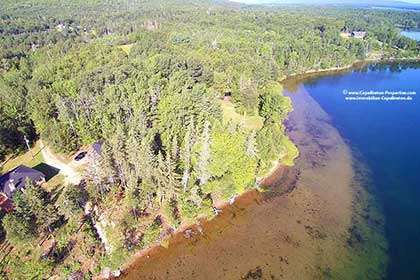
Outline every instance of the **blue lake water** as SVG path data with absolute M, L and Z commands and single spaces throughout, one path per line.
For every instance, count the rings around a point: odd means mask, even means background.
M 373 6 L 370 8 L 374 9 L 389 10 L 399 11 L 408 12 L 420 12 L 420 9 L 416 8 L 411 8 L 405 7 L 407 8 L 401 7 L 402 8 L 394 7 L 378 6 Z
M 414 39 L 418 41 L 420 41 L 420 31 L 402 31 L 401 34 L 402 35 L 409 38 Z
M 420 260 L 419 256 L 420 248 L 420 64 L 404 64 L 395 63 L 371 65 L 359 70 L 348 73 L 313 79 L 305 82 L 305 88 L 311 95 L 331 117 L 334 124 L 355 152 L 361 155 L 362 160 L 372 172 L 373 192 L 381 204 L 385 218 L 385 231 L 389 246 L 389 263 L 387 279 L 420 279 Z M 417 96 L 411 95 L 412 101 L 399 101 L 367 100 L 351 101 L 344 99 L 351 92 L 361 92 L 378 91 L 395 91 L 417 92 Z

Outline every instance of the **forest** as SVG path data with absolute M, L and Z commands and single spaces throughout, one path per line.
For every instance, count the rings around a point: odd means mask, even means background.
M 292 7 L 253 7 L 221 1 L 179 0 L 174 1 L 100 0 L 77 1 L 43 0 L 10 1 L 4 0 L 0 9 L 0 160 L 23 153 L 26 149 L 25 137 L 33 144 L 40 138 L 57 153 L 67 154 L 99 141 L 103 143 L 102 152 L 85 172 L 85 181 L 79 186 L 65 185 L 59 194 L 54 195 L 30 184 L 25 192 L 14 197 L 15 210 L 2 218 L 5 237 L 21 253 L 1 265 L 1 279 L 42 279 L 54 275 L 65 278 L 75 274 L 87 280 L 107 267 L 118 270 L 136 251 L 157 243 L 165 244 L 165 238 L 178 228 L 215 215 L 213 207 L 259 185 L 260 180 L 277 164 L 291 166 L 298 155 L 297 149 L 285 133 L 284 121 L 293 109 L 290 99 L 284 96 L 279 82 L 282 78 L 307 71 L 347 66 L 357 61 L 372 58 L 419 58 L 420 42 L 398 35 L 401 29 L 420 28 L 420 13 L 386 10 Z M 104 222 L 109 248 L 101 244 L 91 218 L 85 216 L 86 205 L 91 205 Z M 48 258 L 41 258 L 42 253 L 35 243 L 46 235 L 53 235 L 57 244 Z M 342 36 L 343 30 L 367 32 L 364 39 Z

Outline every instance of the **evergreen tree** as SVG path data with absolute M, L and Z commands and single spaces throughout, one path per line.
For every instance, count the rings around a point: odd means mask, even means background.
M 184 170 L 182 178 L 182 181 L 183 191 L 186 192 L 188 188 L 189 181 L 191 174 L 191 165 L 192 149 L 196 142 L 194 119 L 191 117 L 184 139 L 184 147 L 182 157 L 184 166 Z
M 171 201 L 177 198 L 179 191 L 180 183 L 178 174 L 176 173 L 176 169 L 175 162 L 172 160 L 170 155 L 167 155 L 166 160 L 166 176 L 168 180 L 167 181 L 167 189 L 168 197 Z
M 56 205 L 60 214 L 64 216 L 67 220 L 71 220 L 76 219 L 81 217 L 84 212 L 83 207 L 87 201 L 88 198 L 86 192 L 82 189 L 76 186 L 72 185 L 67 185 L 64 189 L 60 194 L 56 202 Z
M 2 220 L 2 225 L 6 233 L 6 238 L 11 244 L 16 245 L 23 243 L 32 241 L 36 237 L 36 233 L 35 228 L 30 221 L 26 219 L 17 212 L 13 212 L 5 215 Z
M 35 185 L 28 179 L 25 184 L 25 189 L 22 196 L 24 198 L 22 202 L 26 203 L 29 209 L 29 213 L 35 218 L 37 228 L 39 232 L 43 232 L 47 230 L 50 232 L 52 231 L 51 227 L 59 218 L 57 210 L 51 202 L 49 198 L 48 193 L 40 187 Z
M 257 159 L 258 157 L 258 151 L 256 137 L 256 132 L 253 130 L 249 136 L 247 137 L 246 148 L 246 154 L 250 157 Z
M 200 185 L 202 185 L 206 183 L 210 177 L 210 174 L 208 168 L 210 161 L 210 147 L 211 143 L 210 126 L 210 122 L 206 121 L 204 125 L 203 132 L 201 136 L 201 147 L 199 155 L 197 170 L 199 175 L 199 181 Z

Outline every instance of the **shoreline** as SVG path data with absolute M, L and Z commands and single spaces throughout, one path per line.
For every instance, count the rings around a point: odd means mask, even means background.
M 122 272 L 121 276 L 126 275 L 133 267 L 139 259 L 148 258 L 150 254 L 157 250 L 166 249 L 171 245 L 165 246 L 161 245 L 167 241 L 169 245 L 172 239 L 176 240 L 179 236 L 183 236 L 187 230 L 191 230 L 196 233 L 200 231 L 201 225 L 211 222 L 216 217 L 209 218 L 205 216 L 197 218 L 198 223 L 188 224 L 183 225 L 165 238 L 159 243 L 153 244 L 152 246 L 140 250 L 131 256 L 123 265 L 120 270 Z M 420 58 L 392 58 L 384 59 L 368 59 L 356 61 L 353 64 L 341 67 L 334 67 L 326 69 L 313 70 L 309 70 L 303 73 L 297 74 L 291 74 L 279 80 L 283 82 L 289 79 L 305 78 L 309 75 L 314 75 L 323 73 L 336 72 L 364 66 L 367 64 L 384 62 L 382 63 L 404 61 L 420 61 Z M 278 182 L 282 180 L 282 173 L 286 167 L 278 164 L 273 166 L 267 174 L 261 178 L 261 185 L 264 185 L 264 182 L 268 181 L 273 183 L 273 177 L 277 177 L 274 181 L 278 187 Z M 261 193 L 258 187 L 246 191 L 238 195 L 237 200 L 241 200 L 255 192 Z M 223 211 L 230 206 L 234 205 L 237 203 L 230 203 L 229 201 L 225 201 L 214 206 Z M 120 279 L 120 277 L 112 276 L 108 278 L 104 278 L 101 274 L 93 279 Z M 281 196 L 293 190 L 293 188 L 286 188 L 286 192 L 279 194 Z
M 301 73 L 293 73 L 288 75 L 282 76 L 279 80 L 280 83 L 284 82 L 290 79 L 301 78 L 306 78 L 306 76 L 314 75 L 318 74 L 339 72 L 341 71 L 355 69 L 362 67 L 368 64 L 377 63 L 381 63 L 404 62 L 420 62 L 420 57 L 394 58 L 396 57 L 385 58 L 381 57 L 379 58 L 368 58 L 361 60 L 356 60 L 351 64 L 343 66 L 337 67 L 332 67 L 324 69 L 313 69 L 307 70 Z
M 125 269 L 121 279 L 127 280 L 142 279 L 240 279 L 251 275 L 263 275 L 262 279 L 269 279 L 270 275 L 286 279 L 311 279 L 315 276 L 321 277 L 332 266 L 339 265 L 341 257 L 346 255 L 346 239 L 351 226 L 353 193 L 351 184 L 352 172 L 349 150 L 335 128 L 329 124 L 328 117 L 309 95 L 302 94 L 293 99 L 293 103 L 297 105 L 288 120 L 287 135 L 299 146 L 301 152 L 295 167 L 277 169 L 263 182 L 272 186 L 267 192 L 249 191 L 241 195 L 233 205 L 227 205 L 216 219 L 200 222 L 202 233 L 193 226 L 194 235 L 190 238 L 185 238 L 182 232 L 171 237 L 167 249 L 158 245 L 148 251 L 149 257 L 143 256 L 136 259 Z M 292 190 L 281 192 L 286 185 L 293 186 Z
M 209 217 L 205 216 L 201 216 L 196 219 L 197 223 L 182 225 L 169 235 L 167 235 L 159 242 L 138 251 L 128 258 L 128 261 L 124 263 L 122 267 L 116 271 L 122 272 L 120 276 L 111 275 L 108 277 L 104 277 L 102 273 L 99 275 L 93 277 L 94 280 L 119 279 L 126 274 L 127 270 L 135 263 L 138 258 L 149 257 L 149 254 L 155 250 L 161 248 L 167 248 L 161 245 L 165 242 L 170 243 L 171 239 L 178 235 L 185 234 L 186 231 L 195 229 L 196 231 L 198 226 L 200 228 L 202 223 L 206 223 L 211 221 L 218 216 Z M 229 206 L 233 206 L 236 202 L 236 200 L 243 198 L 252 193 L 258 192 L 259 193 L 265 192 L 266 189 L 271 189 L 275 186 L 279 187 L 279 182 L 282 182 L 286 178 L 283 178 L 285 171 L 294 167 L 286 166 L 282 166 L 279 161 L 275 161 L 269 171 L 263 176 L 257 178 L 258 185 L 251 189 L 245 191 L 237 196 L 233 202 L 227 201 L 216 202 L 213 206 L 222 212 Z M 292 181 L 291 186 L 285 186 L 284 190 L 280 195 L 290 192 L 294 189 L 297 179 Z M 286 130 L 288 129 L 287 119 L 285 122 Z M 296 177 L 300 175 L 297 173 Z
M 182 225 L 169 235 L 168 235 L 158 243 L 152 245 L 147 248 L 142 249 L 130 256 L 128 260 L 119 270 L 122 274 L 119 276 L 115 276 L 105 277 L 101 274 L 92 278 L 95 280 L 119 279 L 126 274 L 129 269 L 135 264 L 137 260 L 144 257 L 149 258 L 153 251 L 161 249 L 166 249 L 170 246 L 171 240 L 181 236 L 186 239 L 189 239 L 184 236 L 187 230 L 192 230 L 195 235 L 200 232 L 202 224 L 209 223 L 218 216 L 213 216 L 210 218 L 206 216 L 197 217 L 197 223 Z M 290 179 L 290 183 L 286 187 L 280 195 L 282 195 L 291 191 L 295 188 L 297 178 L 288 178 L 289 172 L 292 168 L 287 166 L 275 165 L 269 173 L 260 180 L 264 190 L 269 189 L 273 189 L 274 187 L 278 187 L 279 183 Z M 256 193 L 262 193 L 265 191 L 260 191 L 261 187 L 257 187 L 245 191 L 237 197 L 233 203 L 226 201 L 213 205 L 222 212 L 227 208 L 235 206 L 237 200 L 245 200 L 248 196 L 252 196 Z M 162 246 L 164 242 L 168 242 L 168 246 Z M 299 175 L 295 173 L 296 177 Z
M 131 267 L 139 258 L 148 257 L 150 253 L 157 249 L 170 247 L 161 245 L 166 242 L 170 243 L 170 240 L 179 235 L 183 235 L 188 230 L 195 230 L 203 224 L 211 221 L 218 216 L 198 216 L 195 223 L 182 225 L 170 234 L 165 236 L 160 242 L 157 242 L 146 248 L 139 250 L 129 257 L 127 262 L 124 263 L 117 271 L 122 274 L 118 276 L 111 275 L 108 277 L 103 276 L 103 272 L 98 275 L 93 277 L 93 280 L 120 279 Z M 256 186 L 243 192 L 243 193 L 237 195 L 233 202 L 228 201 L 219 201 L 212 205 L 222 212 L 228 207 L 236 204 L 236 201 L 249 195 L 256 192 L 259 193 L 263 193 L 269 189 L 273 189 L 274 186 L 279 187 L 279 183 L 288 179 L 283 177 L 288 175 L 283 174 L 294 167 L 292 166 L 282 166 L 278 160 L 276 160 L 268 172 L 263 176 L 255 178 L 257 179 Z M 285 187 L 284 189 L 280 190 L 282 195 L 291 191 L 295 188 L 296 180 L 292 180 L 291 185 Z M 287 118 L 284 124 L 286 127 L 286 132 L 288 128 Z M 300 174 L 295 174 L 296 178 Z M 299 158 L 299 154 L 295 161 Z

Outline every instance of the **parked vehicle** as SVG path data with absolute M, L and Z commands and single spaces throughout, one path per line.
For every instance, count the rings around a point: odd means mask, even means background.
M 78 153 L 74 159 L 75 161 L 79 161 L 85 157 L 87 153 L 88 152 L 80 152 L 79 155 Z

